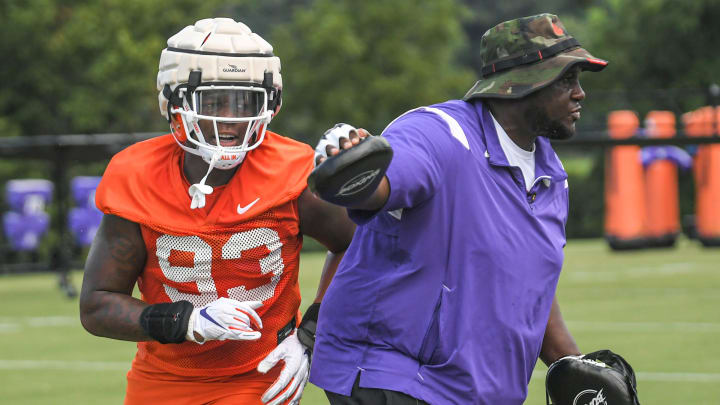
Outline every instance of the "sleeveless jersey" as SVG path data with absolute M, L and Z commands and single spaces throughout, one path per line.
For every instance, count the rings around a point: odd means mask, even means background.
M 255 341 L 208 341 L 202 346 L 189 341 L 179 344 L 161 344 L 154 341 L 138 343 L 137 361 L 176 375 L 201 377 L 240 374 L 253 369 L 278 343 L 278 331 L 295 318 L 296 326 L 300 296 L 298 282 L 299 255 L 302 244 L 297 199 L 306 186 L 306 179 L 313 166 L 313 150 L 306 145 L 268 131 L 261 146 L 250 152 L 227 185 L 214 191 L 216 200 L 210 210 L 190 209 L 191 200 L 181 169 L 182 152 L 170 134 L 132 145 L 113 157 L 96 192 L 96 205 L 105 213 L 119 216 L 139 224 L 147 250 L 147 260 L 137 283 L 143 299 L 150 304 L 186 300 L 199 308 L 223 296 L 242 301 L 259 300 L 265 304 L 256 311 L 263 321 L 262 337 Z

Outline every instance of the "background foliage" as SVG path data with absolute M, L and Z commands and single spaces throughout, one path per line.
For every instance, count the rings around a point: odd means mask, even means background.
M 602 127 L 607 110 L 615 107 L 636 109 L 643 115 L 647 110 L 662 108 L 683 112 L 708 102 L 706 88 L 720 79 L 717 67 L 720 57 L 714 49 L 720 38 L 720 0 L 582 0 L 548 0 L 541 4 L 479 0 L 395 0 L 392 7 L 380 0 L 358 2 L 347 0 L 269 0 L 264 2 L 211 0 L 201 2 L 178 0 L 171 5 L 155 0 L 6 0 L 0 3 L 0 12 L 5 18 L 0 30 L 0 50 L 6 62 L 0 65 L 0 74 L 5 79 L 0 94 L 0 132 L 1 136 L 98 132 L 164 130 L 166 125 L 157 113 L 155 81 L 158 58 L 167 38 L 184 26 L 204 17 L 226 16 L 241 20 L 270 41 L 282 60 L 286 91 L 285 107 L 274 127 L 309 143 L 336 120 L 358 123 L 378 131 L 396 115 L 411 107 L 461 96 L 471 85 L 480 67 L 477 48 L 483 32 L 500 21 L 547 11 L 559 15 L 571 33 L 593 53 L 612 62 L 603 74 L 583 76 L 589 103 L 602 99 L 602 108 L 589 108 L 581 123 L 585 128 Z
M 443 101 L 463 93 L 474 80 L 470 69 L 457 63 L 457 54 L 467 46 L 461 23 L 470 14 L 454 0 L 421 1 L 415 0 L 394 3 L 390 8 L 385 1 L 317 0 L 312 7 L 296 7 L 292 23 L 275 27 L 272 33 L 277 54 L 282 55 L 284 80 L 287 84 L 285 109 L 276 126 L 283 132 L 313 144 L 326 128 L 339 121 L 348 121 L 378 133 L 396 116 L 415 106 Z
M 92 1 L 70 0 L 6 0 L 0 3 L 0 15 L 6 16 L 0 30 L 0 50 L 6 63 L 0 64 L 0 76 L 4 78 L 0 99 L 0 129 L 6 135 L 20 135 L 149 131 L 164 128 L 163 121 L 158 119 L 155 83 L 159 53 L 165 46 L 167 38 L 189 22 L 191 15 L 211 15 L 220 3 L 216 0 L 203 1 L 177 0 L 169 8 L 166 2 L 135 0 L 108 0 Z
M 614 109 L 633 109 L 642 117 L 650 110 L 667 109 L 679 114 L 717 100 L 708 93 L 709 85 L 720 82 L 719 55 L 715 51 L 720 38 L 720 0 L 549 0 L 541 3 L 480 0 L 397 0 L 390 3 L 379 0 L 267 0 L 262 2 L 217 0 L 161 2 L 157 0 L 4 0 L 0 5 L 4 22 L 0 27 L 0 51 L 4 61 L 0 66 L 0 137 L 47 134 L 166 131 L 167 124 L 158 112 L 155 84 L 158 59 L 168 37 L 199 18 L 224 15 L 242 21 L 272 43 L 283 64 L 284 106 L 270 128 L 313 145 L 325 129 L 337 122 L 347 122 L 379 133 L 395 116 L 411 108 L 462 96 L 474 81 L 480 66 L 477 49 L 483 32 L 500 21 L 547 11 L 559 15 L 570 32 L 595 55 L 610 60 L 610 65 L 602 74 L 585 74 L 582 78 L 587 95 L 578 137 L 604 128 L 607 112 Z M 579 153 L 593 162 L 578 166 L 584 169 L 570 174 L 579 200 L 593 198 L 588 204 L 574 205 L 576 217 L 568 225 L 568 236 L 597 236 L 601 234 L 602 200 L 602 152 L 587 150 Z M 39 169 L 25 170 L 26 162 L 20 159 L 0 164 L 0 183 L 18 172 L 37 173 Z M 692 211 L 692 193 L 683 193 L 682 212 Z

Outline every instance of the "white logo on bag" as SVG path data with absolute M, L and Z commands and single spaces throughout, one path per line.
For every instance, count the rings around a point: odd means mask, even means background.
M 258 198 L 249 204 L 244 207 L 240 204 L 238 204 L 237 209 L 237 213 L 242 215 L 243 214 L 249 210 L 254 204 L 258 202 L 260 198 L 258 196 Z
M 345 196 L 355 194 L 363 190 L 376 178 L 380 171 L 380 169 L 375 169 L 364 172 L 354 177 L 345 183 L 340 189 L 336 196 Z
M 582 403 L 578 403 L 582 396 L 584 396 L 587 394 L 596 394 L 594 398 L 592 398 L 590 402 L 584 405 L 608 405 L 607 401 L 603 393 L 601 388 L 600 391 L 590 389 L 582 391 L 574 398 L 573 405 L 583 405 Z

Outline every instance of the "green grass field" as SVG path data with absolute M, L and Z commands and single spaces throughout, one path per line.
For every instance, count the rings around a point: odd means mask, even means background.
M 607 347 L 625 356 L 637 371 L 640 400 L 643 405 L 720 404 L 720 249 L 703 249 L 692 241 L 681 240 L 675 249 L 612 253 L 601 240 L 571 240 L 566 249 L 566 262 L 559 288 L 559 301 L 570 328 L 584 353 Z M 124 395 L 125 377 L 135 350 L 133 343 L 97 338 L 86 333 L 79 323 L 77 301 L 66 299 L 56 287 L 56 277 L 46 274 L 0 276 L 0 404 L 121 404 Z M 307 253 L 302 256 L 301 283 L 305 308 L 313 297 L 323 258 L 320 253 Z M 539 364 L 530 385 L 530 394 L 525 404 L 538 405 L 545 404 L 543 378 L 546 367 Z M 306 405 L 327 404 L 324 394 L 316 387 L 308 385 L 302 403 Z M 76 271 L 72 277 L 79 288 L 82 274 Z

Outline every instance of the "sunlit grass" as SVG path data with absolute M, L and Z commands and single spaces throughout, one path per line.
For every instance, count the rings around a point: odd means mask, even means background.
M 566 249 L 566 261 L 558 292 L 561 308 L 581 349 L 585 352 L 608 348 L 622 354 L 637 371 L 641 403 L 655 405 L 686 404 L 717 405 L 720 401 L 720 311 L 720 249 L 703 249 L 692 241 L 682 239 L 674 249 L 614 253 L 600 240 L 570 240 Z M 125 376 L 135 351 L 135 344 L 94 337 L 83 330 L 79 322 L 77 301 L 65 298 L 56 285 L 56 278 L 51 274 L 0 276 L 0 342 L 0 402 L 11 404 L 120 404 L 124 395 Z M 302 309 L 312 301 L 323 261 L 324 253 L 303 253 L 300 281 L 303 298 Z M 525 404 L 544 404 L 544 365 L 539 364 L 530 385 L 530 394 Z M 324 394 L 316 387 L 308 385 L 302 403 L 308 405 L 327 404 Z M 83 274 L 74 271 L 72 279 L 78 288 Z

